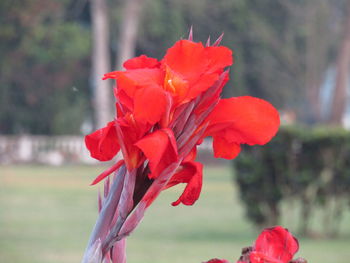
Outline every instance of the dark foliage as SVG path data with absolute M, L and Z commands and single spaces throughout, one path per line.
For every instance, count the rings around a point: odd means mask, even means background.
M 343 209 L 348 209 L 350 182 L 350 133 L 342 129 L 319 127 L 311 128 L 307 127 L 283 127 L 278 134 L 268 145 L 261 147 L 247 147 L 233 163 L 236 170 L 236 180 L 239 185 L 241 197 L 245 205 L 248 218 L 257 225 L 266 225 L 277 224 L 280 217 L 281 201 L 297 200 L 301 206 L 299 218 L 300 231 L 306 234 L 310 232 L 309 221 L 315 207 L 321 207 L 327 211 L 324 215 L 325 219 L 324 234 L 336 236 Z

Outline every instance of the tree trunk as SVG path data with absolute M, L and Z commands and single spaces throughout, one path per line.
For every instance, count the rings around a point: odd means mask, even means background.
M 100 128 L 106 125 L 106 123 L 112 119 L 110 82 L 107 80 L 102 81 L 103 74 L 108 73 L 110 69 L 109 34 L 108 11 L 106 0 L 91 0 L 92 32 L 92 44 L 93 48 L 92 53 L 92 83 L 94 94 L 93 101 L 93 105 L 95 113 L 95 128 Z
M 337 125 L 341 125 L 343 115 L 346 107 L 346 94 L 349 74 L 350 62 L 350 0 L 347 0 L 347 11 L 346 20 L 344 24 L 344 36 L 341 42 L 337 60 L 337 68 L 335 88 L 332 106 L 331 116 L 330 123 Z
M 116 70 L 122 69 L 122 65 L 124 61 L 131 58 L 135 56 L 135 52 L 136 44 L 138 29 L 142 7 L 144 0 L 124 0 L 125 5 L 124 6 L 123 19 L 121 25 L 118 39 L 118 43 L 116 65 Z
M 305 29 L 307 33 L 306 38 L 305 70 L 305 81 L 307 101 L 307 111 L 303 113 L 306 118 L 305 120 L 310 124 L 316 123 L 322 121 L 326 121 L 322 113 L 321 106 L 321 100 L 320 98 L 322 82 L 327 68 L 327 55 L 330 44 L 329 32 L 324 30 L 329 26 L 329 21 L 331 16 L 330 5 L 327 1 L 310 0 L 306 2 L 303 12 L 305 21 Z
M 313 6 L 313 2 L 309 2 L 306 8 L 306 28 L 308 33 L 308 37 L 306 39 L 306 50 L 305 61 L 306 67 L 305 76 L 306 92 L 307 100 L 309 108 L 307 119 L 307 123 L 313 123 L 319 121 L 320 115 L 319 91 L 319 86 L 317 73 L 317 69 L 315 63 L 319 62 L 315 58 L 315 45 L 317 45 L 317 41 L 319 40 L 317 32 L 315 32 L 315 15 L 317 10 L 309 6 Z

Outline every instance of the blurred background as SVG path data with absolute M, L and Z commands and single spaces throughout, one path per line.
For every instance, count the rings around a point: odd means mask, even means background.
M 209 142 L 205 142 L 200 150 L 199 159 L 206 164 L 204 187 L 201 198 L 194 207 L 170 207 L 171 201 L 176 200 L 181 189 L 166 190 L 149 211 L 143 222 L 129 240 L 128 255 L 130 263 L 149 262 L 200 262 L 216 257 L 227 258 L 234 262 L 239 257 L 241 248 L 252 244 L 262 227 L 281 223 L 299 237 L 301 248 L 299 255 L 318 263 L 347 263 L 350 256 L 350 100 L 349 92 L 350 74 L 350 0 L 84 0 L 0 0 L 0 262 L 27 262 L 32 263 L 79 262 L 97 216 L 97 187 L 91 188 L 88 183 L 109 164 L 99 164 L 90 158 L 83 143 L 85 135 L 100 127 L 113 118 L 113 105 L 112 82 L 100 80 L 103 74 L 120 68 L 126 59 L 143 54 L 160 59 L 176 40 L 187 37 L 192 25 L 194 33 L 194 41 L 206 42 L 209 36 L 213 42 L 224 31 L 222 44 L 233 49 L 235 62 L 230 71 L 231 80 L 224 90 L 224 97 L 251 95 L 268 100 L 279 110 L 283 125 L 277 137 L 266 146 L 247 148 L 235 161 L 212 160 Z

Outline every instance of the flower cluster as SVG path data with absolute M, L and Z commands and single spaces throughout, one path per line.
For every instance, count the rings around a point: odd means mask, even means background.
M 146 209 L 163 190 L 181 183 L 187 184 L 179 199 L 171 203 L 175 206 L 179 204 L 193 205 L 199 197 L 202 186 L 202 163 L 196 162 L 197 148 L 208 135 L 213 139 L 214 156 L 229 159 L 235 158 L 239 153 L 241 144 L 262 145 L 268 142 L 277 132 L 279 125 L 279 116 L 277 110 L 269 103 L 261 99 L 248 96 L 221 99 L 220 94 L 229 77 L 228 67 L 233 63 L 232 51 L 226 47 L 219 45 L 220 39 L 212 45 L 193 42 L 191 37 L 187 40 L 181 40 L 168 50 L 161 61 L 143 55 L 124 62 L 125 71 L 117 71 L 105 74 L 104 79 L 115 79 L 116 117 L 103 128 L 85 137 L 86 145 L 92 157 L 102 161 L 112 160 L 120 151 L 122 158 L 96 178 L 92 184 L 96 184 L 112 173 L 116 173 L 112 183 L 106 182 L 104 198 L 100 200 L 101 214 L 89 243 L 90 248 L 101 243 L 102 257 L 111 251 L 116 242 L 120 241 L 134 229 L 142 218 Z
M 254 246 L 245 248 L 242 251 L 242 255 L 236 263 L 307 263 L 306 259 L 300 258 L 293 260 L 294 255 L 296 254 L 299 248 L 299 244 L 297 239 L 286 229 L 280 226 L 264 229 L 255 242 Z M 226 260 L 222 259 L 213 259 L 206 262 L 207 263 L 230 263 Z
M 208 136 L 212 136 L 213 142 L 214 156 L 229 159 L 235 158 L 240 151 L 240 144 L 265 144 L 275 135 L 279 126 L 279 115 L 272 105 L 265 101 L 257 98 L 247 96 L 228 99 L 219 99 L 220 93 L 229 76 L 225 68 L 232 64 L 232 51 L 224 46 L 207 46 L 188 40 L 180 40 L 169 50 L 161 61 L 143 55 L 129 60 L 124 63 L 125 71 L 117 71 L 106 74 L 104 78 L 116 79 L 117 84 L 114 90 L 116 101 L 116 119 L 108 123 L 106 127 L 86 136 L 86 144 L 92 156 L 101 161 L 111 160 L 120 150 L 123 155 L 123 160 L 96 179 L 93 183 L 97 183 L 124 163 L 129 171 L 143 167 L 147 162 L 149 170 L 146 174 L 150 180 L 157 178 L 165 168 L 171 164 L 180 160 L 180 164 L 176 172 L 167 184 L 166 188 L 181 183 L 187 183 L 188 187 L 180 198 L 174 205 L 181 203 L 191 205 L 195 202 L 199 195 L 202 177 L 202 165 L 194 161 L 196 156 L 196 147 Z M 192 147 L 187 147 L 190 140 Z

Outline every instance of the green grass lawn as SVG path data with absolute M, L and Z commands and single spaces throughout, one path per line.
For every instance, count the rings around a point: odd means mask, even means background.
M 0 171 L 0 263 L 51 263 L 80 262 L 88 238 L 97 216 L 96 207 L 96 195 L 98 187 L 90 187 L 89 183 L 104 168 L 87 166 L 46 167 L 42 166 L 1 166 Z M 128 240 L 128 263 L 199 263 L 214 257 L 226 258 L 234 262 L 240 254 L 241 248 L 252 244 L 257 234 L 245 218 L 229 169 L 225 168 L 206 168 L 204 187 L 199 201 L 192 207 L 179 206 L 174 208 L 169 204 L 179 196 L 181 187 L 170 189 L 164 192 L 147 212 L 144 220 Z M 299 255 L 308 259 L 310 263 L 348 263 L 350 256 L 350 217 L 348 211 L 341 225 L 342 234 L 340 238 L 331 240 L 323 239 L 300 239 L 301 248 Z M 292 225 L 285 225 L 293 231 L 293 222 L 284 220 Z

